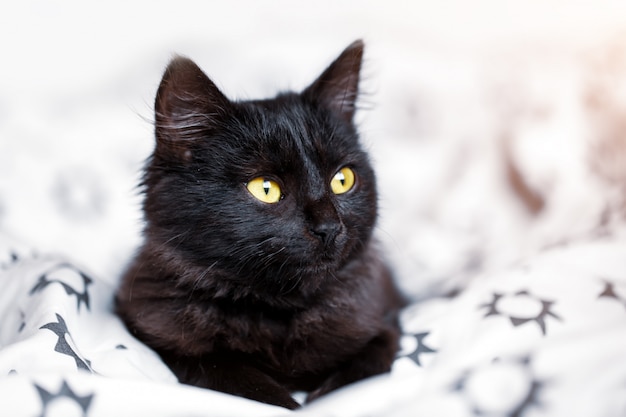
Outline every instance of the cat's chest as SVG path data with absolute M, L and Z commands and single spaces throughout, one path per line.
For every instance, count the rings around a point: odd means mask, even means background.
M 291 345 L 303 343 L 313 337 L 332 331 L 334 326 L 329 326 L 333 320 L 326 310 L 313 307 L 304 311 L 273 310 L 266 308 L 235 309 L 235 310 L 216 308 L 214 324 L 210 326 L 217 339 L 224 341 L 228 348 L 239 350 L 251 350 L 269 348 L 279 348 L 288 350 Z
M 376 333 L 376 320 L 372 320 L 367 314 L 354 309 L 324 304 L 298 312 L 258 310 L 252 309 L 246 311 L 222 312 L 215 329 L 215 337 L 220 343 L 214 347 L 251 354 L 264 359 L 266 365 L 282 369 L 290 369 L 313 370 L 318 367 L 324 367 L 332 365 L 326 363 L 329 357 L 340 357 L 343 353 L 350 354 L 353 346 L 360 346 Z

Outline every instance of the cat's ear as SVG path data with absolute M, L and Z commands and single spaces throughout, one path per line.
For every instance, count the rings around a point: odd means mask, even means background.
M 171 61 L 166 69 L 157 92 L 155 107 L 157 152 L 164 153 L 168 156 L 189 159 L 195 142 L 210 133 L 219 123 L 220 118 L 227 112 L 230 102 L 192 60 L 184 57 L 176 57 Z
M 356 108 L 356 103 L 358 95 L 358 87 L 362 60 L 364 48 L 364 44 L 361 40 L 357 40 L 346 48 L 340 55 L 308 88 L 304 90 L 303 95 L 312 99 L 329 108 L 341 117 L 345 121 L 351 123 L 353 119 Z

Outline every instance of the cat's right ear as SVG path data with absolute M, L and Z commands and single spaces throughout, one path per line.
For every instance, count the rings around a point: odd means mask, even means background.
M 357 40 L 347 47 L 340 55 L 320 76 L 314 83 L 304 90 L 303 95 L 310 98 L 328 108 L 348 123 L 352 123 L 356 108 L 361 67 L 364 49 L 364 44 L 361 40 Z
M 209 134 L 219 122 L 222 115 L 226 113 L 230 103 L 217 87 L 192 60 L 178 56 L 171 61 L 166 69 L 157 92 L 155 103 L 155 110 L 157 149 L 157 153 L 161 155 L 182 160 L 190 159 L 195 142 Z

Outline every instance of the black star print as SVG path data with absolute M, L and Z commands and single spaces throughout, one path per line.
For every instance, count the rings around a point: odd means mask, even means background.
M 65 380 L 57 393 L 51 393 L 34 383 L 34 385 L 40 397 L 42 404 L 42 412 L 39 416 L 46 417 L 48 407 L 54 400 L 62 398 L 67 398 L 75 402 L 81 409 L 83 413 L 83 416 L 86 416 L 94 396 L 93 394 L 82 396 L 76 395 Z
M 497 293 L 493 293 L 493 298 L 491 302 L 483 304 L 479 307 L 487 307 L 489 310 L 485 313 L 484 317 L 486 317 L 494 315 L 498 315 L 502 314 L 496 308 L 498 301 L 505 295 Z
M 511 411 L 510 417 L 521 417 L 527 409 L 534 405 L 539 407 L 541 404 L 538 399 L 538 394 L 540 390 L 543 386 L 543 383 L 539 381 L 533 380 L 527 395 L 517 408 Z
M 507 417 L 521 417 L 526 411 L 533 406 L 541 406 L 539 399 L 539 393 L 544 384 L 532 377 L 530 369 L 530 357 L 525 357 L 512 361 L 528 371 L 531 379 L 527 394 L 518 404 L 505 415 Z M 474 369 L 469 371 L 464 371 L 459 378 L 451 387 L 451 391 L 460 393 L 465 396 L 468 403 L 472 410 L 472 414 L 479 416 L 487 415 L 485 411 L 481 409 L 479 405 L 473 402 L 476 401 L 468 397 L 468 394 L 464 392 L 468 381 L 478 369 Z M 501 362 L 499 358 L 494 358 L 493 363 Z
M 420 354 L 425 353 L 436 353 L 437 351 L 431 348 L 424 344 L 423 339 L 431 333 L 428 332 L 424 332 L 422 333 L 418 333 L 409 335 L 415 338 L 417 342 L 417 346 L 415 350 L 403 356 L 407 357 L 415 362 L 418 366 L 422 366 L 420 359 Z
M 18 263 L 20 259 L 17 253 L 13 251 L 10 251 L 9 255 L 9 259 L 0 263 L 0 269 L 7 269 L 12 265 Z
M 57 352 L 71 357 L 75 360 L 77 368 L 92 372 L 93 371 L 88 360 L 83 360 L 74 350 L 70 345 L 66 336 L 67 335 L 71 337 L 69 333 L 64 319 L 58 314 L 56 314 L 57 322 L 49 323 L 39 328 L 42 329 L 47 329 L 53 332 L 58 338 L 57 342 L 54 349 Z
M 18 333 L 20 333 L 22 332 L 26 325 L 25 319 L 25 315 L 23 311 L 20 310 L 20 315 L 21 321 L 20 325 L 18 329 Z
M 81 303 L 84 303 L 85 307 L 90 311 L 90 301 L 88 291 L 88 286 L 94 281 L 81 271 L 71 265 L 66 263 L 62 263 L 45 272 L 40 276 L 36 285 L 31 290 L 29 294 L 32 295 L 37 292 L 43 291 L 47 286 L 56 283 L 62 286 L 68 296 L 74 295 L 77 299 L 77 308 L 79 312 L 80 310 Z M 61 281 L 58 279 L 50 279 L 49 276 L 53 273 L 63 269 L 69 269 L 77 273 L 82 278 L 84 285 L 83 291 L 78 291 L 66 283 Z
M 605 281 L 605 287 L 603 291 L 598 297 L 607 297 L 612 298 L 619 299 L 617 295 L 614 290 L 614 284 L 608 281 Z
M 621 303 L 626 307 L 626 300 L 623 299 L 615 292 L 614 283 L 604 280 L 605 285 L 604 290 L 598 296 L 598 298 L 611 298 Z
M 514 327 L 517 327 L 529 322 L 535 321 L 541 329 L 543 335 L 546 335 L 546 327 L 545 320 L 548 315 L 558 320 L 562 319 L 550 310 L 554 302 L 540 299 L 536 300 L 541 303 L 542 309 L 536 317 L 524 318 L 509 316 L 509 319 Z M 496 315 L 504 315 L 498 308 L 498 304 L 504 295 L 505 294 L 493 293 L 493 298 L 491 302 L 480 305 L 480 308 L 487 308 L 488 310 L 483 317 L 486 317 Z M 525 290 L 523 290 L 513 294 L 515 296 L 531 296 L 529 292 Z

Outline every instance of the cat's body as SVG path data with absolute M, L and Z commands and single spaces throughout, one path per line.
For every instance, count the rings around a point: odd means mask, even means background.
M 181 57 L 172 61 L 163 78 L 156 97 L 156 149 L 146 168 L 144 209 L 146 218 L 145 243 L 126 273 L 117 296 L 117 311 L 134 334 L 156 350 L 183 383 L 193 384 L 291 408 L 298 407 L 289 392 L 295 390 L 310 391 L 308 400 L 360 379 L 388 371 L 396 354 L 399 332 L 396 315 L 403 302 L 371 236 L 377 214 L 375 177 L 352 122 L 354 112 L 363 45 L 356 41 L 303 94 L 287 93 L 270 100 L 237 102 L 228 101 L 194 63 Z

